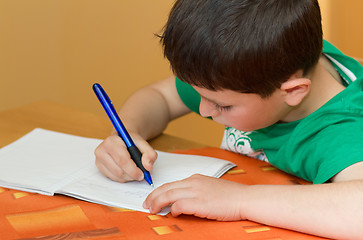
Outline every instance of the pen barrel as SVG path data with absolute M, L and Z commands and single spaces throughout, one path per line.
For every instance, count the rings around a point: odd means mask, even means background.
M 140 168 L 143 172 L 147 172 L 147 170 L 143 167 L 141 157 L 142 157 L 142 153 L 139 150 L 135 145 L 132 146 L 127 148 L 130 155 L 133 161 L 134 161 L 138 168 Z

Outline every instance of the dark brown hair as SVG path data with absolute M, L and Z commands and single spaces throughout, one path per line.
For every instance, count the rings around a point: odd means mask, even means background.
M 206 88 L 210 90 L 226 89 L 248 93 L 256 93 L 263 97 L 268 97 L 285 81 L 298 70 L 303 70 L 305 74 L 317 63 L 322 50 L 322 33 L 320 9 L 317 0 L 178 0 L 173 7 L 163 33 L 160 37 L 166 58 L 170 61 L 171 66 L 176 76 L 186 83 Z

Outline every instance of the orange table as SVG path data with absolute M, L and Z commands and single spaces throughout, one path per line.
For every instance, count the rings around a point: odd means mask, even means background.
M 221 222 L 189 216 L 180 216 L 175 218 L 170 215 L 160 216 L 90 203 L 59 195 L 53 197 L 0 188 L 0 239 L 141 239 L 263 239 L 267 240 L 288 239 L 323 239 L 291 231 L 272 227 L 249 221 Z M 0 113 L 0 147 L 10 143 L 36 127 L 89 137 L 104 138 L 110 133 L 111 126 L 107 119 L 85 112 L 48 102 L 40 102 Z M 150 142 L 155 148 L 160 150 L 211 156 L 229 160 L 237 164 L 237 167 L 225 174 L 222 178 L 246 184 L 309 184 L 301 179 L 285 174 L 266 163 L 216 148 L 209 148 L 199 144 L 168 135 L 162 135 Z

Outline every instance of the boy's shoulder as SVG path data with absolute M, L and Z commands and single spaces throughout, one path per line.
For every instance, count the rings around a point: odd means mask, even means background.
M 323 43 L 323 53 L 331 62 L 335 68 L 339 73 L 345 82 L 346 86 L 353 82 L 359 78 L 363 78 L 363 66 L 357 61 L 351 57 L 345 54 L 328 41 L 324 40 Z
M 313 182 L 320 183 L 327 181 L 338 172 L 360 160 L 359 157 L 346 158 L 352 148 L 359 149 L 359 154 L 363 154 L 363 139 L 362 134 L 355 134 L 360 131 L 363 121 L 363 67 L 356 61 L 350 57 L 344 54 L 327 41 L 324 41 L 324 47 L 323 54 L 325 54 L 340 74 L 346 80 L 347 85 L 352 84 L 336 96 L 330 101 L 319 109 L 305 118 L 301 120 L 293 122 L 280 124 L 275 124 L 266 128 L 247 133 L 240 132 L 235 129 L 226 129 L 222 144 L 223 148 L 254 157 L 265 159 L 273 165 L 287 172 Z M 246 151 L 246 145 L 250 146 L 250 150 Z

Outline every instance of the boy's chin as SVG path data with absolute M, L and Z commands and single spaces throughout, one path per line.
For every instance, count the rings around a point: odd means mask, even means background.
M 256 130 L 259 130 L 257 129 L 251 129 L 249 128 L 245 129 L 247 128 L 242 128 L 230 126 L 232 128 L 234 128 L 242 132 L 252 132 Z

